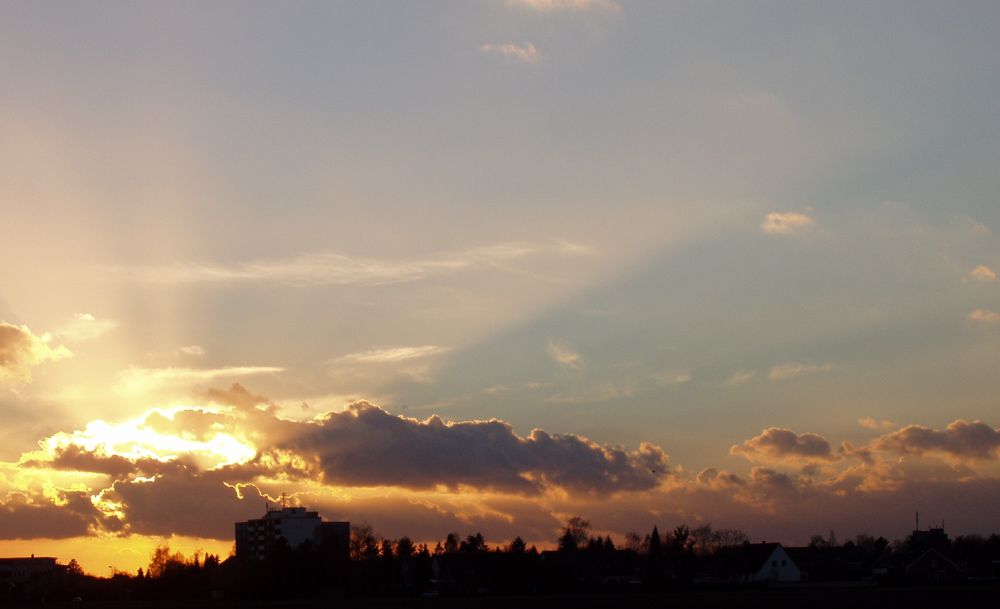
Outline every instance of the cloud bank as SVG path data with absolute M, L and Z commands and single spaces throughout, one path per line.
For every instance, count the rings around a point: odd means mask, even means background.
M 746 473 L 710 466 L 695 474 L 671 463 L 663 448 L 644 442 L 636 449 L 597 443 L 578 435 L 535 430 L 523 437 L 502 420 L 447 421 L 435 414 L 422 421 L 396 415 L 363 400 L 301 422 L 282 417 L 279 405 L 238 385 L 197 393 L 196 403 L 169 411 L 155 409 L 132 421 L 114 424 L 95 421 L 82 430 L 54 434 L 16 463 L 0 464 L 0 514 L 9 525 L 0 529 L 0 538 L 69 538 L 108 535 L 186 536 L 231 540 L 233 521 L 259 516 L 262 503 L 286 493 L 334 518 L 375 521 L 384 518 L 389 535 L 417 535 L 430 540 L 458 528 L 476 527 L 492 536 L 525 534 L 553 540 L 566 513 L 584 513 L 606 530 L 621 533 L 647 524 L 699 520 L 768 527 L 756 533 L 784 532 L 797 521 L 803 528 L 819 518 L 847 519 L 864 528 L 882 526 L 871 515 L 906 518 L 911 504 L 944 510 L 972 509 L 955 520 L 996 507 L 1000 479 L 975 469 L 1000 460 L 1000 432 L 983 423 L 959 420 L 940 430 L 914 425 L 879 436 L 861 447 L 844 441 L 838 449 L 823 435 L 774 426 L 731 448 L 729 454 L 755 463 Z

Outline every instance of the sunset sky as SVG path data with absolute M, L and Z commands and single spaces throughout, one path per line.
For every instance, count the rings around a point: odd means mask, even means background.
M 1000 532 L 1000 36 L 1000 2 L 631 2 L 624 0 L 449 0 L 422 2 L 1 2 L 0 9 L 0 556 L 51 555 L 98 575 L 146 566 L 156 544 L 229 555 L 235 521 L 258 517 L 283 494 L 332 520 L 368 521 L 384 537 L 429 542 L 480 531 L 492 547 L 516 536 L 550 548 L 569 515 L 581 515 L 620 544 L 626 532 L 700 525 L 742 529 L 753 539 L 805 545 L 813 534 L 907 536 L 919 510 L 922 528 L 945 521 L 949 535 Z

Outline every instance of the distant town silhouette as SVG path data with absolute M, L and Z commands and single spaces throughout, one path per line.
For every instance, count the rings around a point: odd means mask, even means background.
M 432 547 L 404 536 L 394 540 L 381 537 L 370 523 L 326 522 L 317 513 L 301 506 L 267 506 L 263 517 L 235 524 L 234 553 L 225 559 L 211 554 L 186 557 L 164 543 L 153 552 L 148 567 L 133 574 L 115 570 L 109 578 L 85 574 L 74 558 L 64 565 L 53 557 L 0 557 L 0 588 L 5 604 L 93 600 L 109 602 L 204 600 L 447 597 L 650 594 L 686 591 L 885 587 L 904 589 L 947 586 L 983 587 L 996 582 L 1000 573 L 1000 535 L 965 535 L 950 539 L 942 525 L 916 529 L 906 539 L 893 541 L 863 533 L 840 543 L 832 530 L 827 537 L 815 534 L 804 547 L 786 547 L 779 543 L 754 543 L 740 530 L 681 524 L 662 534 L 655 525 L 649 533 L 629 532 L 619 544 L 609 537 L 592 536 L 590 522 L 581 516 L 569 517 L 554 549 L 540 550 L 518 538 L 492 548 L 480 533 L 451 533 Z

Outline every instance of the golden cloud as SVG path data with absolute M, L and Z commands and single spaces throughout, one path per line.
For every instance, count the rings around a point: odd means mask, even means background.
M 40 337 L 35 335 L 25 325 L 20 327 L 5 323 L 0 323 L 0 382 L 7 380 L 31 381 L 31 368 L 45 361 L 53 361 L 72 356 L 71 352 L 63 346 L 53 348 L 49 344 L 51 337 L 47 334 Z

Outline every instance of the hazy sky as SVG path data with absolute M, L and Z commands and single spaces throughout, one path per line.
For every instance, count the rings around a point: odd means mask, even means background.
M 429 541 L 481 531 L 492 546 L 517 536 L 551 546 L 567 517 L 578 513 L 620 542 L 625 532 L 709 523 L 792 544 L 834 529 L 842 540 L 862 532 L 903 538 L 919 509 L 923 523 L 946 521 L 949 534 L 998 532 L 1000 432 L 1000 205 L 1000 6 L 996 3 L 709 3 L 590 0 L 460 0 L 435 2 L 0 3 L 0 555 L 44 554 L 78 559 L 87 571 L 145 566 L 156 543 L 229 554 L 235 521 L 260 516 L 283 492 L 332 520 L 368 521 L 384 536 Z

